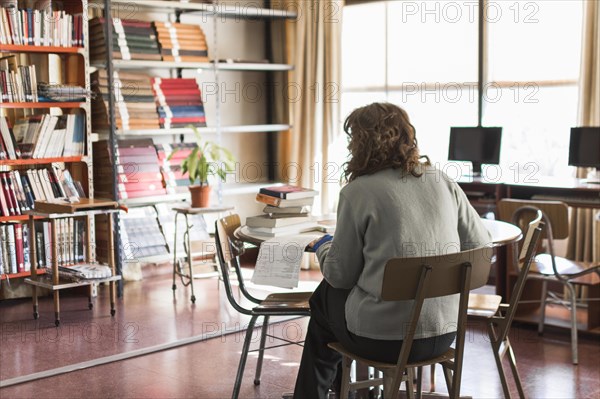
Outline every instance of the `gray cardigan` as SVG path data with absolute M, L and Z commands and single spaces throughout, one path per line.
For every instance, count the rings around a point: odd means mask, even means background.
M 404 177 L 399 170 L 389 169 L 357 178 L 342 189 L 339 198 L 336 230 L 332 241 L 319 247 L 317 254 L 324 277 L 333 287 L 351 289 L 345 308 L 346 321 L 349 331 L 357 335 L 374 339 L 391 340 L 403 339 L 405 325 L 408 321 L 411 303 L 406 301 L 394 302 L 381 301 L 381 289 L 385 264 L 390 258 L 445 254 L 482 246 L 490 243 L 491 239 L 478 214 L 472 207 L 460 187 L 441 172 L 433 167 L 424 167 L 420 179 L 410 175 Z M 456 331 L 458 303 L 458 295 L 425 300 L 415 338 L 426 338 Z

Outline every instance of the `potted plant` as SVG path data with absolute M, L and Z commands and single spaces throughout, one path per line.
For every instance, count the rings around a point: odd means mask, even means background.
M 187 157 L 181 162 L 181 169 L 184 176 L 187 172 L 190 183 L 191 206 L 195 208 L 208 207 L 211 188 L 209 184 L 209 176 L 216 175 L 224 182 L 228 171 L 234 170 L 235 159 L 229 150 L 219 145 L 212 141 L 203 140 L 198 130 L 194 126 L 190 126 L 194 133 L 197 145 Z M 170 160 L 177 150 L 176 150 L 168 156 Z

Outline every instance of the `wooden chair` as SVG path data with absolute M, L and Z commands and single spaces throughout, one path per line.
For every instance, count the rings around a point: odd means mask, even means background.
M 521 207 L 526 206 L 541 210 L 543 215 L 542 219 L 545 224 L 545 237 L 547 241 L 547 249 L 549 253 L 540 254 L 535 257 L 528 278 L 538 279 L 542 281 L 541 310 L 538 325 L 538 333 L 543 335 L 546 305 L 550 303 L 560 304 L 570 309 L 571 319 L 571 334 L 572 360 L 573 364 L 578 364 L 578 357 L 577 342 L 578 338 L 577 321 L 577 298 L 574 284 L 588 285 L 600 283 L 600 265 L 594 265 L 584 262 L 578 262 L 556 256 L 553 239 L 564 239 L 568 237 L 569 229 L 568 207 L 565 203 L 557 201 L 532 201 L 505 199 L 498 202 L 499 217 L 504 220 L 508 219 L 516 224 L 521 223 L 523 214 L 515 215 L 515 211 Z M 547 285 L 549 281 L 558 281 L 569 291 L 569 300 L 563 300 L 555 296 L 549 295 Z
M 525 396 L 517 369 L 516 360 L 508 335 L 525 283 L 544 225 L 542 221 L 542 212 L 530 207 L 520 207 L 515 213 L 515 217 L 519 218 L 522 214 L 534 211 L 535 218 L 529 222 L 527 232 L 519 256 L 519 262 L 520 272 L 511 294 L 510 303 L 501 305 L 501 297 L 497 295 L 477 294 L 469 294 L 468 313 L 469 318 L 481 319 L 486 321 L 488 328 L 488 333 L 505 398 L 510 398 L 510 393 L 502 364 L 503 357 L 508 354 L 509 363 L 520 397 L 524 398 Z
M 246 289 L 240 266 L 239 257 L 243 251 L 243 245 L 235 238 L 234 233 L 240 225 L 239 215 L 233 214 L 216 221 L 216 237 L 217 255 L 227 298 L 233 308 L 242 314 L 251 316 L 247 329 L 236 377 L 232 398 L 238 398 L 253 331 L 259 317 L 264 317 L 258 351 L 259 352 L 256 369 L 254 384 L 259 386 L 264 351 L 269 348 L 265 348 L 266 336 L 283 341 L 287 345 L 299 343 L 267 334 L 269 318 L 273 316 L 311 316 L 308 301 L 313 292 L 302 292 L 270 294 L 265 299 L 259 299 L 251 295 Z M 248 308 L 236 299 L 230 278 L 231 269 L 236 273 L 240 292 L 245 299 L 256 306 Z M 275 345 L 279 347 L 283 345 Z
M 413 386 L 414 368 L 438 363 L 442 364 L 450 398 L 459 398 L 465 337 L 468 296 L 470 290 L 484 285 L 488 278 L 493 250 L 487 247 L 446 255 L 415 258 L 398 258 L 389 260 L 385 267 L 382 289 L 382 301 L 412 301 L 413 305 L 410 317 L 410 323 L 399 354 L 397 363 L 381 363 L 362 358 L 348 351 L 339 343 L 332 343 L 328 346 L 343 355 L 343 369 L 341 398 L 348 398 L 350 389 L 360 389 L 383 384 L 385 398 L 393 399 L 397 395 L 401 382 L 405 381 L 407 386 L 407 397 L 414 397 Z M 460 294 L 458 316 L 456 345 L 440 357 L 409 364 L 408 359 L 424 299 Z M 353 360 L 363 363 L 383 373 L 383 377 L 354 383 L 350 383 L 350 370 Z M 421 395 L 420 382 L 418 379 L 417 396 Z

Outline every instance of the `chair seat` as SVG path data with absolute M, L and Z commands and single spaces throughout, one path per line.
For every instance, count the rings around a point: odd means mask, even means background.
M 348 351 L 338 342 L 328 343 L 328 347 L 347 357 L 374 368 L 379 369 L 395 369 L 398 365 L 395 363 L 391 363 L 379 362 L 363 358 Z M 451 348 L 441 356 L 424 361 L 418 362 L 408 363 L 406 368 L 418 367 L 450 361 L 454 359 L 455 352 L 454 348 Z
M 567 277 L 588 270 L 592 273 L 591 269 L 600 269 L 599 265 L 592 267 L 592 263 L 574 261 L 564 258 L 556 256 L 555 259 L 558 273 Z M 548 254 L 541 254 L 536 256 L 533 263 L 532 262 L 531 272 L 541 274 L 545 276 L 549 276 L 554 275 L 554 269 L 553 271 L 551 256 Z M 584 277 L 578 277 L 576 282 L 583 284 L 597 284 L 600 280 L 597 275 L 591 274 Z
M 308 301 L 312 295 L 312 292 L 292 292 L 288 293 L 274 293 L 267 296 L 262 302 L 270 302 L 277 301 L 275 302 L 284 301 L 289 301 L 293 302 L 300 301 Z
M 471 317 L 486 318 L 490 318 L 497 314 L 502 299 L 501 296 L 488 294 L 478 294 L 470 293 L 468 303 L 467 315 Z
M 293 292 L 291 293 L 277 293 L 268 295 L 259 305 L 253 308 L 253 311 L 257 312 L 272 311 L 281 311 L 285 312 L 289 311 L 294 313 L 303 312 L 310 313 L 309 299 L 312 294 L 311 292 Z

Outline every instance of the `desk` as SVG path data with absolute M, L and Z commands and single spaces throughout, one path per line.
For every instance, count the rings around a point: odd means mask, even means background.
M 483 224 L 490 233 L 492 238 L 492 243 L 494 247 L 498 247 L 496 258 L 496 272 L 497 276 L 496 281 L 496 293 L 502 296 L 506 295 L 508 276 L 507 264 L 508 254 L 507 246 L 515 243 L 521 240 L 522 236 L 522 232 L 518 227 L 506 222 L 486 219 L 482 219 Z M 251 235 L 246 231 L 245 226 L 241 226 L 233 234 L 242 241 L 250 243 L 259 246 L 265 239 L 259 236 Z M 314 231 L 309 233 L 314 234 Z

